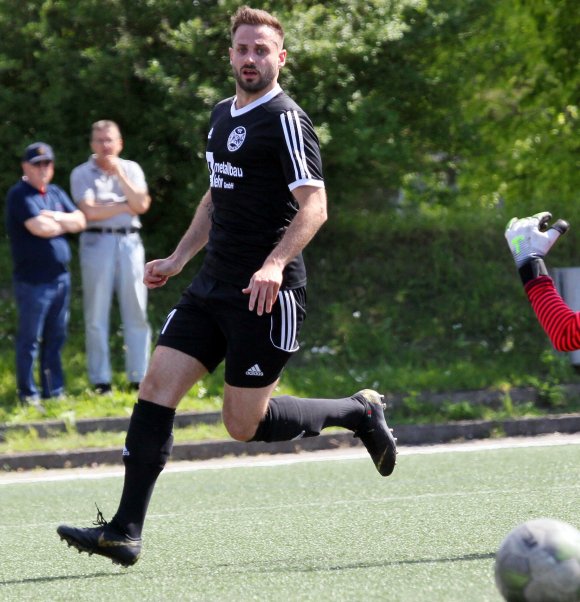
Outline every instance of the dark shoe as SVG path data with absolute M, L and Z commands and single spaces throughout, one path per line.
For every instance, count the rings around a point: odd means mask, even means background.
M 384 413 L 386 405 L 383 401 L 383 396 L 377 392 L 369 389 L 365 389 L 351 396 L 362 403 L 365 408 L 366 415 L 362 424 L 353 436 L 360 438 L 368 451 L 377 469 L 382 476 L 388 476 L 393 472 L 396 462 L 397 449 L 396 440 L 387 424 Z
M 66 525 L 61 525 L 57 528 L 57 532 L 61 539 L 66 541 L 68 545 L 74 547 L 81 552 L 86 552 L 90 555 L 95 554 L 101 555 L 111 559 L 113 563 L 128 567 L 134 565 L 140 557 L 142 543 L 142 539 L 133 539 L 120 532 L 105 520 L 99 510 L 94 528 L 77 528 Z
M 99 395 L 104 395 L 112 393 L 112 387 L 110 383 L 98 383 L 94 385 L 94 392 Z

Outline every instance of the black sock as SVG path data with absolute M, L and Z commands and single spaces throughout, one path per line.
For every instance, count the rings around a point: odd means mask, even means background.
M 269 400 L 269 404 L 265 417 L 260 423 L 252 440 L 269 442 L 290 440 L 305 437 L 318 436 L 324 428 L 332 426 L 343 427 L 354 431 L 358 428 L 365 414 L 364 406 L 358 401 L 350 397 L 339 399 L 305 399 L 289 396 L 280 396 Z
M 118 510 L 112 521 L 114 525 L 133 538 L 141 537 L 144 521 L 151 496 L 157 479 L 164 467 L 171 452 L 173 441 L 172 435 L 175 410 L 140 399 L 134 407 L 127 433 L 123 455 L 125 474 L 123 490 Z

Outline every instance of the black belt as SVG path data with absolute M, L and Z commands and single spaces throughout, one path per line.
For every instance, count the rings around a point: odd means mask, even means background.
M 134 227 L 128 228 L 87 228 L 84 232 L 100 233 L 115 234 L 121 234 L 125 235 L 139 232 L 140 228 Z

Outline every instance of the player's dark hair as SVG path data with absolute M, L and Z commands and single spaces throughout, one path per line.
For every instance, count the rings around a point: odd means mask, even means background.
M 238 28 L 242 25 L 251 25 L 255 26 L 260 25 L 265 25 L 275 30 L 281 37 L 283 46 L 284 34 L 284 30 L 279 20 L 274 16 L 264 10 L 258 9 L 254 9 L 246 5 L 240 7 L 232 17 L 231 22 L 231 35 L 232 41 Z

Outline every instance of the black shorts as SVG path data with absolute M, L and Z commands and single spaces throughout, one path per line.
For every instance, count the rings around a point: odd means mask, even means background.
M 290 357 L 299 349 L 297 337 L 306 316 L 306 287 L 280 290 L 271 314 L 259 315 L 248 310 L 249 296 L 242 293 L 239 286 L 214 279 L 202 273 L 196 276 L 177 304 L 168 315 L 160 333 L 157 344 L 181 351 L 197 359 L 212 373 L 225 358 L 225 382 L 233 387 L 258 388 L 268 386 L 278 379 Z

